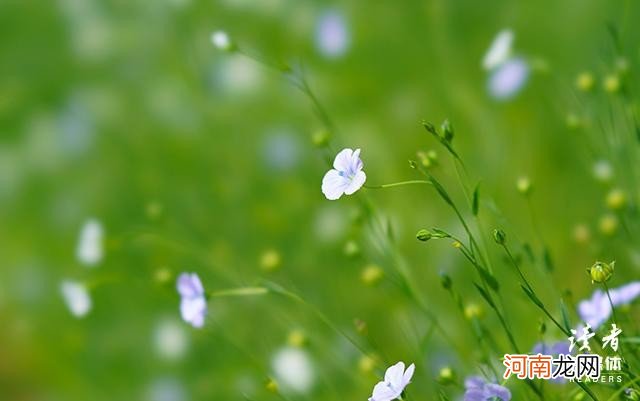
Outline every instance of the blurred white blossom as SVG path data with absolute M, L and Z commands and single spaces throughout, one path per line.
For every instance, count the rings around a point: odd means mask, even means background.
M 86 316 L 90 311 L 92 307 L 92 301 L 89 292 L 85 285 L 79 282 L 70 280 L 63 280 L 60 285 L 60 290 L 65 303 L 72 314 L 76 317 L 80 318 Z
M 154 346 L 158 354 L 165 359 L 174 360 L 179 359 L 184 355 L 188 345 L 188 338 L 183 326 L 179 325 L 174 319 L 163 319 L 158 324 L 155 329 L 153 337 Z
M 508 29 L 501 30 L 493 41 L 484 58 L 482 63 L 484 68 L 487 70 L 491 70 L 505 62 L 510 57 L 512 49 L 512 44 L 514 39 L 514 35 L 512 31 Z
M 230 38 L 226 32 L 218 30 L 212 33 L 211 38 L 211 42 L 216 48 L 220 50 L 227 51 L 232 48 L 232 43 Z
M 315 375 L 313 366 L 309 356 L 305 351 L 299 348 L 291 347 L 285 347 L 278 351 L 274 356 L 272 360 L 272 367 L 275 376 L 278 382 L 283 388 L 297 392 L 302 393 L 309 391 L 313 386 L 315 379 Z
M 81 229 L 76 251 L 76 258 L 83 264 L 90 267 L 94 266 L 101 262 L 103 255 L 103 229 L 101 224 L 97 219 L 91 218 L 86 221 Z

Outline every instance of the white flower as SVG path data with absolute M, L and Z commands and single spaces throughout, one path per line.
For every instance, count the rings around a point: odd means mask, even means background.
M 216 48 L 220 50 L 227 51 L 231 50 L 233 45 L 230 38 L 226 32 L 222 31 L 216 31 L 211 34 L 211 42 Z
M 593 173 L 596 179 L 603 182 L 609 182 L 613 176 L 613 169 L 610 163 L 606 160 L 598 160 L 593 166 Z
M 328 57 L 335 58 L 343 55 L 348 49 L 350 40 L 346 22 L 342 14 L 336 11 L 327 11 L 321 15 L 318 21 L 316 29 L 316 46 L 322 54 Z
M 76 250 L 76 256 L 79 261 L 87 266 L 95 266 L 103 259 L 103 229 L 101 223 L 95 219 L 89 219 L 84 224 L 81 230 Z
M 197 274 L 195 273 L 183 273 L 178 277 L 177 284 L 177 290 L 181 297 L 180 312 L 184 321 L 190 324 L 195 328 L 199 328 L 203 327 L 207 310 L 207 305 L 203 286 Z
M 90 311 L 92 307 L 92 301 L 86 286 L 79 282 L 68 280 L 63 280 L 60 285 L 60 290 L 67 307 L 74 316 L 80 318 L 86 316 Z
M 159 355 L 169 360 L 176 360 L 181 358 L 184 354 L 188 345 L 188 341 L 184 326 L 177 324 L 180 323 L 172 319 L 165 319 L 160 322 L 155 329 L 153 338 L 155 347 Z
M 278 383 L 282 384 L 284 388 L 292 390 L 299 393 L 303 393 L 307 391 L 313 386 L 314 380 L 314 372 L 312 364 L 306 352 L 298 348 L 290 347 L 285 347 L 276 353 L 272 361 L 272 367 Z
M 416 366 L 412 364 L 405 370 L 405 366 L 403 362 L 398 362 L 398 363 L 390 367 L 386 370 L 384 380 L 376 384 L 373 390 L 373 394 L 369 399 L 369 401 L 389 401 L 394 400 L 400 397 L 405 388 L 410 382 Z
M 336 157 L 333 164 L 334 169 L 327 172 L 323 178 L 322 185 L 322 191 L 328 200 L 337 200 L 344 194 L 351 195 L 361 188 L 366 180 L 366 175 L 363 170 L 363 162 L 359 157 L 360 149 L 354 150 L 347 148 L 341 151 Z
M 528 80 L 530 70 L 528 65 L 524 59 L 520 58 L 513 58 L 499 65 L 490 75 L 488 83 L 488 90 L 493 97 L 499 100 L 505 100 L 511 98 L 519 92 Z
M 498 33 L 495 39 L 494 39 L 483 60 L 483 67 L 487 70 L 491 70 L 505 62 L 509 58 L 514 37 L 513 31 L 506 29 Z

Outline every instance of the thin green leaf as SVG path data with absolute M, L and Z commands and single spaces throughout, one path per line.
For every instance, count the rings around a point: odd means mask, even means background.
M 478 183 L 473 193 L 472 206 L 472 211 L 474 216 L 477 216 L 479 211 L 479 186 L 480 184 Z

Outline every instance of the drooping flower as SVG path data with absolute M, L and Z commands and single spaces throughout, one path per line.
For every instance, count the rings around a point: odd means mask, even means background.
M 326 198 L 330 200 L 338 200 L 343 194 L 350 195 L 354 193 L 363 186 L 366 180 L 366 175 L 363 170 L 363 162 L 359 157 L 360 153 L 360 149 L 353 150 L 348 147 L 339 152 L 336 157 L 333 164 L 334 168 L 328 171 L 323 178 L 322 183 L 322 191 Z
M 77 318 L 81 318 L 87 315 L 90 311 L 92 307 L 92 301 L 87 288 L 84 284 L 76 281 L 68 280 L 63 280 L 60 285 L 60 290 L 66 305 L 72 314 Z
M 509 389 L 494 383 L 487 382 L 481 376 L 470 376 L 465 381 L 465 388 L 464 401 L 489 401 L 498 399 L 502 401 L 509 401 L 511 398 L 511 394 Z
M 591 298 L 581 301 L 578 305 L 578 313 L 581 319 L 595 330 L 609 319 L 612 313 L 611 306 L 612 302 L 614 307 L 629 304 L 640 296 L 640 281 L 636 281 L 614 289 L 610 289 L 611 303 L 610 303 L 606 293 L 600 289 L 595 290 Z
M 350 39 L 348 28 L 344 16 L 336 10 L 330 10 L 323 13 L 318 20 L 315 37 L 318 50 L 324 55 L 331 58 L 336 58 L 341 56 L 348 50 Z
M 104 233 L 102 225 L 98 220 L 91 218 L 86 221 L 81 229 L 81 230 L 76 250 L 76 257 L 81 263 L 87 266 L 92 267 L 98 264 L 102 260 L 104 252 L 103 249 L 103 237 Z
M 506 61 L 510 57 L 512 44 L 514 39 L 514 35 L 512 31 L 508 29 L 500 31 L 491 44 L 483 60 L 483 67 L 487 70 L 491 70 Z
M 274 356 L 272 360 L 272 367 L 275 376 L 279 384 L 285 389 L 300 393 L 304 393 L 311 389 L 315 380 L 313 365 L 306 351 L 297 347 L 288 346 L 278 351 Z
M 495 68 L 491 73 L 489 77 L 488 86 L 489 93 L 496 99 L 501 100 L 507 100 L 513 97 L 523 88 L 527 81 L 530 73 L 530 68 L 526 61 L 522 58 L 516 57 L 504 62 Z
M 384 380 L 377 383 L 374 388 L 372 395 L 369 399 L 369 401 L 391 401 L 399 398 L 407 385 L 409 384 L 414 373 L 415 365 L 411 364 L 405 371 L 405 365 L 403 362 L 399 362 L 388 368 L 385 373 Z
M 197 274 L 195 273 L 181 273 L 177 280 L 177 290 L 181 297 L 180 312 L 184 321 L 190 324 L 195 328 L 199 328 L 203 327 L 207 310 L 207 305 L 203 286 Z

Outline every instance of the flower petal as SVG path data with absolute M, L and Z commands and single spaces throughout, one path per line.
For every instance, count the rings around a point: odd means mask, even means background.
M 369 401 L 390 401 L 396 398 L 399 394 L 396 395 L 396 392 L 389 386 L 387 382 L 381 381 L 376 384 L 373 390 L 372 397 L 369 398 Z
M 486 392 L 485 391 L 488 400 L 492 397 L 497 397 L 501 399 L 499 400 L 506 401 L 511 401 L 511 394 L 509 389 L 505 387 L 498 385 L 499 384 L 488 383 L 485 388 Z
M 206 300 L 202 296 L 197 298 L 183 298 L 180 305 L 181 316 L 186 322 L 191 324 L 195 327 L 202 327 L 207 308 L 206 304 Z
M 414 373 L 415 369 L 415 364 L 412 363 L 406 370 L 404 373 L 403 378 L 403 387 L 406 387 L 407 384 L 409 384 Z
M 623 305 L 630 303 L 640 295 L 640 282 L 636 281 L 622 286 L 617 288 L 610 291 L 610 293 L 614 306 Z
M 468 389 L 480 388 L 481 389 L 485 386 L 485 381 L 482 377 L 478 376 L 470 376 L 465 379 L 465 388 Z
M 522 58 L 514 58 L 503 63 L 492 72 L 489 78 L 488 85 L 489 92 L 495 99 L 502 100 L 506 100 L 511 98 L 517 94 L 527 82 L 530 71 L 528 64 Z
M 349 170 L 351 166 L 351 162 L 353 153 L 353 150 L 349 148 L 345 148 L 337 154 L 333 164 L 334 169 L 345 172 Z
M 513 31 L 506 29 L 498 33 L 487 52 L 483 60 L 483 67 L 487 70 L 491 70 L 506 61 L 510 54 L 514 36 Z
M 405 365 L 403 362 L 398 362 L 398 363 L 390 367 L 386 370 L 384 379 L 386 383 L 391 383 L 394 388 L 402 385 L 402 381 Z
M 182 273 L 178 278 L 176 286 L 177 286 L 177 290 L 181 297 L 188 297 L 190 298 L 199 296 L 203 294 L 203 289 L 202 284 L 196 274 Z
M 347 187 L 344 191 L 345 194 L 350 195 L 354 193 L 361 188 L 364 184 L 366 180 L 366 175 L 364 171 L 360 171 L 355 174 L 355 175 L 351 180 Z
M 326 198 L 330 200 L 336 200 L 340 198 L 350 184 L 349 180 L 344 177 L 336 170 L 332 169 L 325 174 L 322 181 L 322 191 Z

